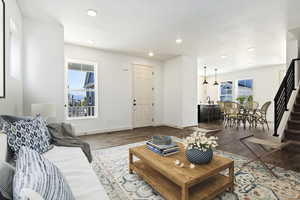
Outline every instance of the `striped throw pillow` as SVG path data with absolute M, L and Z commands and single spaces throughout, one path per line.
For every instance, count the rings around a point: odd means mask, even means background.
M 16 169 L 14 178 L 13 183 L 13 200 L 27 200 L 27 198 L 22 194 L 26 189 L 30 189 L 36 192 L 45 200 L 73 200 L 75 199 L 69 186 L 59 169 L 52 163 L 46 159 L 37 152 L 26 147 L 22 147 L 19 151 L 17 158 L 16 165 Z

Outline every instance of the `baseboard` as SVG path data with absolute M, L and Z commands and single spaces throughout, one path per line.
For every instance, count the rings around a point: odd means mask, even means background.
M 165 126 L 179 129 L 184 129 L 185 127 L 180 126 L 172 124 L 164 123 L 162 123 L 161 126 Z
M 198 123 L 194 124 L 184 125 L 183 128 L 187 128 L 198 127 Z
M 76 133 L 77 136 L 91 135 L 104 133 L 108 133 L 112 132 L 121 131 L 131 130 L 134 128 L 132 127 L 121 127 L 121 128 L 105 129 L 92 130 L 84 131 Z
M 105 129 L 100 129 L 84 131 L 76 132 L 75 135 L 78 136 L 92 135 L 104 133 L 108 133 L 112 132 L 121 131 L 131 130 L 134 128 L 132 127 L 119 127 L 121 128 Z M 179 126 L 171 124 L 159 123 L 152 125 L 156 127 L 159 126 L 165 126 L 178 129 L 184 129 L 184 128 L 197 126 L 198 125 L 190 126 Z

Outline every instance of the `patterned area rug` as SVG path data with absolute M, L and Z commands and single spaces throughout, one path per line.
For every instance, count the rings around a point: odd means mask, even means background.
M 233 154 L 220 151 L 216 151 L 215 153 L 232 159 L 235 161 L 235 184 L 236 184 L 234 193 L 230 193 L 226 192 L 216 198 L 216 200 L 284 200 L 295 199 L 300 193 L 300 174 L 292 171 L 286 171 L 280 168 L 275 168 L 274 172 L 279 176 L 279 180 L 272 176 L 263 168 L 261 164 L 257 162 L 253 163 L 242 169 L 239 168 L 248 160 L 246 158 Z M 128 148 L 144 144 L 144 142 L 100 150 L 93 151 L 94 161 L 92 165 L 94 170 L 105 188 L 111 200 L 162 200 L 163 198 L 153 191 L 151 187 L 135 174 L 128 174 Z

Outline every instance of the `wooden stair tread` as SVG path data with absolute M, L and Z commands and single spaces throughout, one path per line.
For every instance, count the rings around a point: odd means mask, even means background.
M 300 112 L 294 111 L 292 111 L 291 114 L 298 115 L 300 115 Z
M 300 120 L 297 120 L 292 119 L 288 120 L 288 122 L 300 124 Z
M 300 130 L 294 129 L 287 129 L 286 132 L 294 134 L 300 134 Z

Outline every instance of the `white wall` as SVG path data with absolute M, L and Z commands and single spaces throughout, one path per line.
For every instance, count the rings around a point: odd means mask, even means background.
M 75 124 L 77 134 L 84 134 L 104 132 L 116 130 L 131 129 L 132 127 L 132 64 L 142 64 L 152 66 L 155 72 L 154 78 L 155 90 L 155 109 L 154 114 L 155 124 L 158 125 L 162 123 L 163 108 L 162 91 L 163 86 L 162 75 L 162 63 L 158 61 L 134 57 L 121 54 L 104 51 L 96 49 L 78 46 L 69 44 L 65 44 L 65 59 L 77 59 L 98 62 L 98 98 L 99 102 L 98 118 L 94 119 L 76 120 L 69 120 L 74 126 Z
M 197 125 L 197 59 L 192 57 L 184 56 L 180 56 L 169 60 L 165 62 L 164 67 L 164 119 L 164 124 L 175 127 L 184 127 L 193 126 Z
M 183 56 L 182 59 L 183 59 L 182 72 L 182 125 L 183 127 L 194 126 L 198 124 L 197 113 L 197 103 L 198 89 L 197 85 L 198 77 L 197 78 L 198 71 L 197 62 L 197 58 L 193 57 Z
M 296 39 L 289 39 L 291 40 L 287 40 L 286 45 L 286 61 L 287 67 L 289 66 L 293 58 L 294 59 L 298 57 L 298 40 Z
M 22 24 L 23 26 L 22 16 L 19 8 L 17 4 L 16 0 L 5 1 L 6 5 L 6 37 L 5 41 L 6 45 L 6 57 L 5 55 L 6 61 L 6 99 L 0 99 L 0 115 L 6 114 L 15 115 L 22 115 L 23 111 L 23 98 L 22 79 L 21 75 L 17 76 L 12 76 L 11 72 L 13 67 L 18 73 L 22 73 L 22 57 L 20 56 L 22 52 Z M 13 19 L 16 25 L 16 31 L 15 33 L 18 40 L 16 44 L 18 45 L 20 51 L 18 55 L 12 55 L 11 48 L 10 19 Z M 18 64 L 12 64 L 11 60 L 18 61 Z
M 181 79 L 182 71 L 182 57 L 178 57 L 173 59 L 169 60 L 164 63 L 163 73 L 164 77 L 163 79 L 164 83 L 164 88 L 163 92 L 164 98 L 163 97 L 164 103 L 164 107 L 163 105 L 164 112 L 163 117 L 164 115 L 164 123 L 165 125 L 177 127 L 181 127 L 182 121 L 182 77 Z
M 274 115 L 273 100 L 281 82 L 284 75 L 285 65 L 277 65 L 273 66 L 269 66 L 259 67 L 252 69 L 227 73 L 218 75 L 218 83 L 229 80 L 234 81 L 234 86 L 233 90 L 236 95 L 236 81 L 242 79 L 253 79 L 253 92 L 254 92 L 253 96 L 254 100 L 259 102 L 260 106 L 267 101 L 273 101 L 269 109 L 267 119 L 268 117 L 268 121 L 274 121 Z M 213 86 L 214 76 L 207 77 L 209 82 L 208 86 L 202 86 L 203 77 L 199 77 L 199 98 L 201 102 L 206 102 L 206 97 L 210 96 L 212 100 L 216 101 L 219 100 L 219 86 Z M 203 92 L 203 91 L 207 90 L 207 93 Z M 236 97 L 234 94 L 234 100 Z
M 40 21 L 29 18 L 24 18 L 24 110 L 26 115 L 31 115 L 31 104 L 36 103 L 54 103 L 57 107 L 57 121 L 64 121 L 64 29 L 59 23 L 53 22 Z

